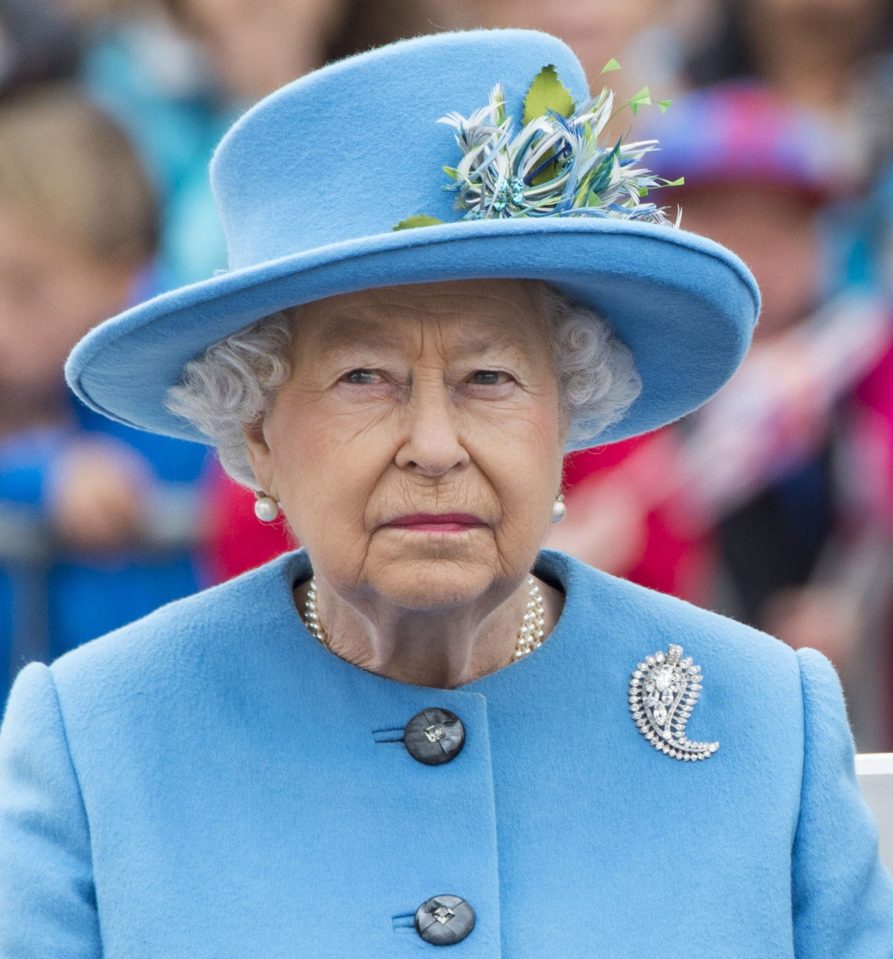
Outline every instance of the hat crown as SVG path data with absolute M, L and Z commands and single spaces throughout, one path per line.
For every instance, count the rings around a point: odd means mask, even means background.
M 302 78 L 259 102 L 235 125 L 221 143 L 212 162 L 212 181 L 227 237 L 230 267 L 237 269 L 348 240 L 390 232 L 399 221 L 419 213 L 452 222 L 459 219 L 442 167 L 456 163 L 460 155 L 452 130 L 436 121 L 451 111 L 467 115 L 486 104 L 492 88 L 499 82 L 504 90 L 508 115 L 520 120 L 524 97 L 536 74 L 551 64 L 578 104 L 590 96 L 584 72 L 572 51 L 561 40 L 536 31 L 502 30 L 440 34 L 410 40 L 344 60 Z
M 221 143 L 213 164 L 213 181 L 230 243 L 231 271 L 159 296 L 108 321 L 84 337 L 65 366 L 69 384 L 85 403 L 119 421 L 175 436 L 202 440 L 201 431 L 164 407 L 169 388 L 182 380 L 184 366 L 214 343 L 277 311 L 361 289 L 476 278 L 539 279 L 554 284 L 575 302 L 600 312 L 632 352 L 644 389 L 625 417 L 602 432 L 581 433 L 576 448 L 636 435 L 670 422 L 704 402 L 731 375 L 746 349 L 760 300 L 751 274 L 732 253 L 706 239 L 633 214 L 620 202 L 620 217 L 589 210 L 589 215 L 509 215 L 467 217 L 452 206 L 453 182 L 442 167 L 455 166 L 463 154 L 451 127 L 437 121 L 451 113 L 479 120 L 492 117 L 491 90 L 501 85 L 505 110 L 519 128 L 528 91 L 537 78 L 537 102 L 553 102 L 542 87 L 555 85 L 550 66 L 579 108 L 590 100 L 584 73 L 570 49 L 550 35 L 527 31 L 477 31 L 417 38 L 348 59 L 303 78 L 262 101 L 237 122 Z M 445 221 L 429 228 L 393 230 L 396 224 L 422 213 Z

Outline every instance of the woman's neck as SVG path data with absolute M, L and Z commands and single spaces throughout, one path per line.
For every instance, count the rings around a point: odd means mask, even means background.
M 492 609 L 482 609 L 474 604 L 449 611 L 411 610 L 378 606 L 372 615 L 362 612 L 339 597 L 323 583 L 319 583 L 318 610 L 329 647 L 335 654 L 361 668 L 404 683 L 441 688 L 456 688 L 512 663 L 522 619 L 527 609 L 528 589 L 526 578 L 507 599 Z M 545 607 L 545 634 L 549 633 L 557 621 L 563 604 L 563 594 L 547 584 L 540 583 Z M 295 589 L 296 604 L 303 612 L 309 584 L 305 583 Z

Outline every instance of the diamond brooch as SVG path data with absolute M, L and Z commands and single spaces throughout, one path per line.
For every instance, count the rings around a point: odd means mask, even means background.
M 719 749 L 719 742 L 697 742 L 689 740 L 685 734 L 687 722 L 699 697 L 703 679 L 699 666 L 693 664 L 691 657 L 682 658 L 683 647 L 670 643 L 666 653 L 659 651 L 639 662 L 632 675 L 629 686 L 629 704 L 633 720 L 642 734 L 654 748 L 674 759 L 692 761 L 707 759 Z

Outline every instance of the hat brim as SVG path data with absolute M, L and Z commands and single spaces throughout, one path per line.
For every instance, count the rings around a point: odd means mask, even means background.
M 623 419 L 597 436 L 580 438 L 568 448 L 583 448 L 644 433 L 677 419 L 701 405 L 727 381 L 745 354 L 759 310 L 759 294 L 751 273 L 737 257 L 713 241 L 681 230 L 620 220 L 576 217 L 472 221 L 402 230 L 329 245 L 232 272 L 158 296 L 98 326 L 77 345 L 66 364 L 66 377 L 73 390 L 87 405 L 124 424 L 201 443 L 209 440 L 163 406 L 167 390 L 181 379 L 184 365 L 218 340 L 276 311 L 348 292 L 386 286 L 478 278 L 540 279 L 555 285 L 576 302 L 599 311 L 633 353 L 644 389 Z

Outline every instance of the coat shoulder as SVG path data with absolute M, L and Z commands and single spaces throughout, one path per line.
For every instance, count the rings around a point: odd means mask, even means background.
M 710 611 L 673 596 L 661 593 L 600 571 L 569 556 L 553 552 L 546 552 L 544 570 L 565 586 L 567 594 L 574 598 L 570 615 L 594 625 L 606 613 L 616 622 L 625 621 L 631 628 L 623 632 L 665 632 L 669 642 L 683 642 L 688 638 L 698 643 L 707 641 L 725 654 L 755 654 L 779 661 L 793 663 L 797 656 L 789 646 L 768 634 L 716 612 Z
M 801 676 L 797 654 L 791 647 L 772 636 L 722 615 L 698 607 L 678 598 L 657 592 L 602 572 L 563 554 L 545 553 L 543 571 L 564 585 L 569 600 L 566 605 L 569 626 L 589 634 L 590 640 L 586 648 L 597 654 L 608 642 L 632 671 L 644 657 L 666 649 L 670 643 L 678 645 L 701 666 L 713 689 L 727 688 L 731 697 L 773 698 L 786 701 L 798 712 L 801 708 Z

